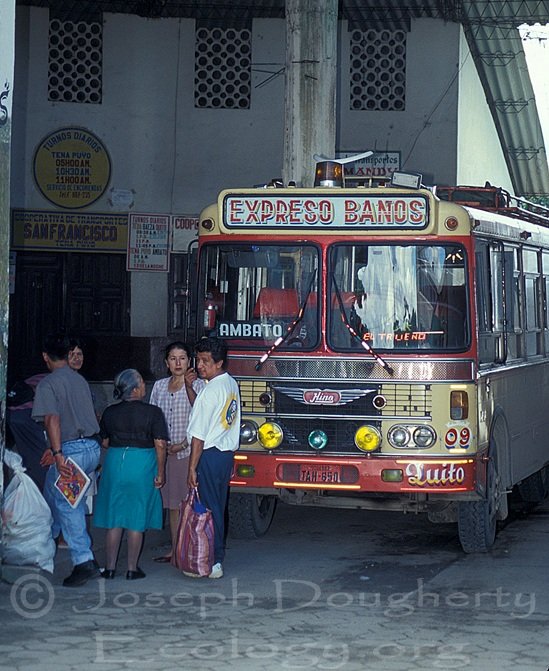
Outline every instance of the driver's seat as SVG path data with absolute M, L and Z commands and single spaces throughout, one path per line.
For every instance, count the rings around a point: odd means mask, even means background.
M 298 298 L 296 289 L 284 289 L 264 287 L 259 292 L 253 313 L 253 319 L 266 319 L 294 317 L 297 315 L 299 307 Z

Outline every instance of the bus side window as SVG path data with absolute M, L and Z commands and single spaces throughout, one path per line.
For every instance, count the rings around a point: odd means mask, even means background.
M 509 358 L 515 359 L 521 355 L 520 346 L 522 339 L 522 321 L 520 311 L 521 281 L 518 260 L 518 249 L 506 249 L 503 253 L 503 297 L 505 313 L 505 321 L 504 330 L 506 334 L 507 348 L 507 354 Z

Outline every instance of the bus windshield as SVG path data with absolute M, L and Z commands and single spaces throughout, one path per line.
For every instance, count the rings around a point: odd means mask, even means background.
M 435 350 L 464 350 L 469 342 L 469 324 L 466 295 L 465 250 L 459 245 L 452 244 L 436 245 L 415 244 L 407 245 L 358 243 L 333 245 L 329 254 L 329 284 L 328 345 L 336 351 L 357 351 L 362 349 L 361 339 L 376 351 L 408 351 L 412 349 Z
M 319 263 L 319 249 L 312 245 L 233 244 L 229 245 L 206 245 L 202 248 L 200 267 L 200 284 L 204 299 L 204 331 L 228 339 L 233 347 L 260 349 L 271 346 L 277 339 L 286 336 L 280 350 L 312 348 L 318 345 L 319 327 L 318 301 Z M 300 318 L 300 310 L 304 306 L 304 311 Z

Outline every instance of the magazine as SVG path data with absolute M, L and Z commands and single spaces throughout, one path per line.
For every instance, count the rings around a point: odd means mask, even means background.
M 71 507 L 75 508 L 85 495 L 91 481 L 88 475 L 69 457 L 66 460 L 66 465 L 70 467 L 72 472 L 71 476 L 67 477 L 60 474 L 55 482 L 55 486 L 65 498 Z

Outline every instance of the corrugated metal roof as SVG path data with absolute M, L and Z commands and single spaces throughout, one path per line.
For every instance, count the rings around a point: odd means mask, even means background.
M 375 28 L 409 28 L 411 19 L 427 17 L 462 23 L 491 109 L 516 194 L 526 196 L 549 194 L 549 168 L 534 93 L 528 72 L 521 40 L 517 29 L 520 24 L 549 23 L 549 0 L 339 0 L 340 17 L 348 20 L 352 26 Z M 150 18 L 169 17 L 194 18 L 207 21 L 250 20 L 255 17 L 284 18 L 284 0 L 89 0 L 17 0 L 18 4 L 48 7 L 53 15 L 79 21 L 103 12 L 130 13 Z
M 524 23 L 549 23 L 549 1 L 502 0 L 498 2 L 485 2 L 472 0 L 463 3 L 461 19 L 493 117 L 516 194 L 528 197 L 549 194 L 549 172 L 542 130 L 518 26 Z

